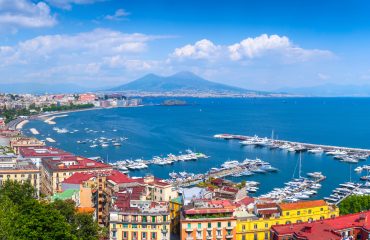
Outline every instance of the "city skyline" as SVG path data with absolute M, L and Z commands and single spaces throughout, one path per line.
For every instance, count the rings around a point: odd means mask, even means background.
M 114 86 L 126 83 L 149 73 L 164 75 L 170 75 L 179 71 L 191 71 L 207 79 L 217 82 L 250 89 L 272 91 L 283 88 L 313 86 L 324 84 L 350 84 L 367 85 L 370 78 L 370 73 L 367 44 L 370 36 L 366 28 L 370 21 L 368 14 L 369 4 L 364 1 L 353 1 L 345 3 L 312 1 L 305 3 L 267 1 L 263 3 L 234 1 L 202 2 L 189 1 L 172 3 L 168 1 L 144 1 L 139 3 L 134 1 L 58 0 L 33 1 L 29 0 L 12 1 L 0 0 L 0 32 L 3 37 L 0 40 L 0 83 L 28 82 L 37 83 L 70 83 L 97 88 Z

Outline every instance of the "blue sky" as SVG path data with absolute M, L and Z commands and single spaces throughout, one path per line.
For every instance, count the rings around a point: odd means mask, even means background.
M 330 83 L 339 84 L 368 84 L 370 80 L 370 3 L 366 1 L 315 1 L 251 1 L 219 0 L 215 1 L 131 0 L 0 0 L 0 83 L 25 82 L 56 83 L 69 82 L 85 86 L 98 87 L 113 86 L 133 80 L 148 73 L 166 75 L 185 70 L 192 71 L 210 80 L 257 90 L 273 90 L 286 87 L 312 86 Z

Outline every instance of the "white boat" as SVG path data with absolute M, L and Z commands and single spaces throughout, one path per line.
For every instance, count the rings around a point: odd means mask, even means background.
M 222 164 L 221 167 L 226 168 L 232 168 L 238 166 L 240 164 L 239 161 L 233 160 L 235 161 L 227 161 Z
M 307 151 L 310 153 L 314 153 L 317 154 L 315 153 L 319 154 L 324 152 L 324 150 L 320 147 L 316 148 L 310 149 Z
M 102 143 L 101 146 L 102 147 L 108 147 L 110 145 L 106 143 Z
M 116 142 L 112 144 L 115 146 L 121 146 L 121 143 Z
M 362 172 L 363 168 L 364 167 L 358 166 L 360 167 L 357 167 L 353 170 L 357 172 Z
M 323 172 L 310 172 L 312 173 L 307 173 L 307 176 L 314 178 L 324 178 L 325 176 L 321 173 Z
M 93 144 L 89 146 L 91 147 L 89 148 L 95 148 L 99 146 L 95 144 Z
M 329 151 L 325 153 L 328 155 L 346 155 L 347 153 L 348 152 L 337 150 L 333 150 L 335 151 Z

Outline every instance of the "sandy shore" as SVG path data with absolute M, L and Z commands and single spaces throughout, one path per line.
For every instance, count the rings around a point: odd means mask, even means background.
M 20 122 L 16 125 L 15 129 L 16 128 L 18 130 L 22 129 L 29 121 L 30 120 L 24 120 Z
M 66 114 L 62 114 L 64 115 L 55 115 L 51 117 L 46 119 L 46 120 L 43 121 L 46 123 L 52 125 L 56 124 L 55 120 L 54 122 L 53 120 L 57 118 L 65 117 L 69 116 Z

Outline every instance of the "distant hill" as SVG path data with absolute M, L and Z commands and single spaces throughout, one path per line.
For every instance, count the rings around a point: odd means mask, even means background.
M 366 97 L 370 96 L 370 85 L 349 85 L 329 84 L 322 85 L 314 86 L 310 87 L 292 88 L 285 88 L 279 89 L 276 91 L 292 94 L 297 94 L 306 96 L 310 96 L 333 97 L 346 97 L 344 96 L 353 97 Z
M 107 91 L 125 91 L 148 92 L 153 92 L 157 93 L 164 92 L 188 92 L 192 91 L 196 92 L 219 92 L 236 93 L 240 93 L 257 92 L 227 85 L 213 82 L 206 80 L 190 72 L 180 72 L 170 76 L 160 76 L 153 74 L 149 74 L 143 77 L 123 85 L 109 89 Z
M 0 92 L 3 93 L 9 93 L 20 94 L 24 93 L 37 94 L 41 94 L 48 93 L 52 94 L 61 93 L 77 93 L 91 91 L 90 89 L 85 88 L 78 85 L 65 83 L 48 84 L 34 83 L 13 83 L 9 84 L 0 84 Z

